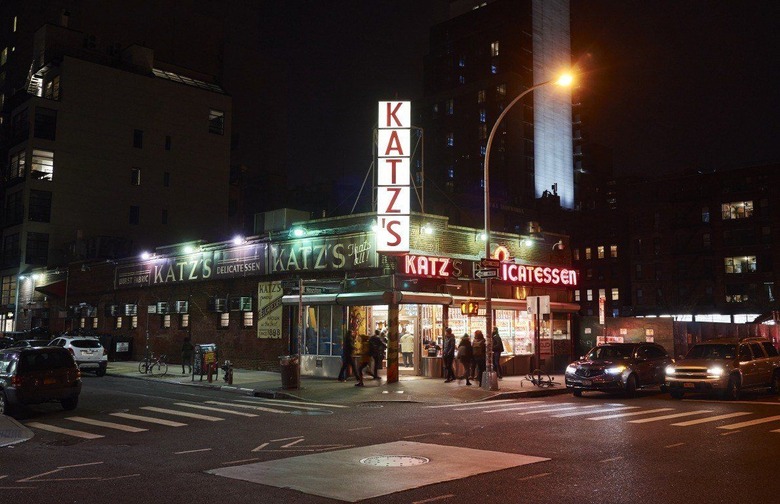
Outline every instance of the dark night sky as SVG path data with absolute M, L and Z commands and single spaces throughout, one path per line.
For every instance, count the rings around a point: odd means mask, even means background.
M 669 173 L 702 168 L 727 168 L 780 160 L 773 148 L 780 134 L 780 2 L 772 0 L 724 1 L 675 1 L 571 0 L 573 59 L 584 71 L 579 81 L 590 101 L 585 133 L 595 142 L 613 148 L 616 174 Z M 414 99 L 422 95 L 422 57 L 427 53 L 428 27 L 447 18 L 446 0 L 347 0 L 337 1 L 276 2 L 278 13 L 269 12 L 266 30 L 276 38 L 271 50 L 287 61 L 289 76 L 289 125 L 291 146 L 301 146 L 290 150 L 290 185 L 345 177 L 361 181 L 371 161 L 371 137 L 377 100 L 395 97 Z

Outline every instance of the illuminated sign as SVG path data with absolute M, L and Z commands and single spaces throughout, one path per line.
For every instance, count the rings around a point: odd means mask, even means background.
M 383 101 L 378 104 L 377 163 L 377 252 L 388 254 L 404 254 L 409 252 L 410 207 L 410 152 L 411 104 L 407 101 Z
M 572 287 L 577 285 L 577 271 L 564 268 L 545 266 L 537 266 L 503 262 L 499 271 L 499 279 L 507 282 L 532 285 L 570 286 Z
M 470 276 L 471 268 L 467 269 L 466 261 L 444 257 L 408 254 L 400 258 L 401 262 L 401 269 L 404 275 L 434 278 L 460 278 Z
M 471 316 L 478 315 L 479 309 L 479 302 L 469 301 L 467 302 L 462 302 L 460 306 L 461 314 Z

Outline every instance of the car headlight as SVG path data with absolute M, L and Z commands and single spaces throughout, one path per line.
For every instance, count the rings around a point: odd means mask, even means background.
M 571 364 L 567 366 L 565 372 L 567 374 L 575 374 L 576 368 L 576 366 L 572 364 Z
M 622 373 L 626 368 L 626 366 L 622 365 L 618 365 L 620 366 L 616 366 L 608 368 L 604 371 L 608 374 L 617 375 Z
M 718 377 L 722 376 L 724 369 L 720 366 L 714 366 L 707 369 L 707 371 L 708 375 Z
M 669 376 L 672 376 L 676 374 L 676 370 L 674 366 L 670 365 L 665 368 L 665 374 Z

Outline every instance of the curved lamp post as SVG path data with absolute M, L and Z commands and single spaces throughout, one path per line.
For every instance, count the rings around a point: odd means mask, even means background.
M 492 128 L 487 141 L 484 164 L 484 202 L 485 214 L 484 218 L 485 248 L 485 257 L 490 259 L 490 205 L 489 162 L 493 139 L 501 122 L 510 109 L 525 96 L 538 88 L 551 84 L 556 84 L 562 86 L 570 86 L 573 80 L 571 74 L 563 74 L 559 78 L 550 80 L 534 85 L 521 93 L 511 101 L 497 118 Z M 484 277 L 485 287 L 486 329 L 486 369 L 482 381 L 482 387 L 491 390 L 498 390 L 497 374 L 493 367 L 492 348 L 493 317 L 492 310 L 492 278 Z

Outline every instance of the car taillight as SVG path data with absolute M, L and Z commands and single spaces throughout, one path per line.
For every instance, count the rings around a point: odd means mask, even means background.
M 103 347 L 102 351 L 102 355 L 105 356 L 107 355 L 107 351 L 105 347 Z
M 20 376 L 16 375 L 11 378 L 11 385 L 16 387 L 21 386 L 22 382 L 22 380 Z
M 68 350 L 72 356 L 75 356 L 75 353 L 72 347 L 71 349 L 69 346 Z

